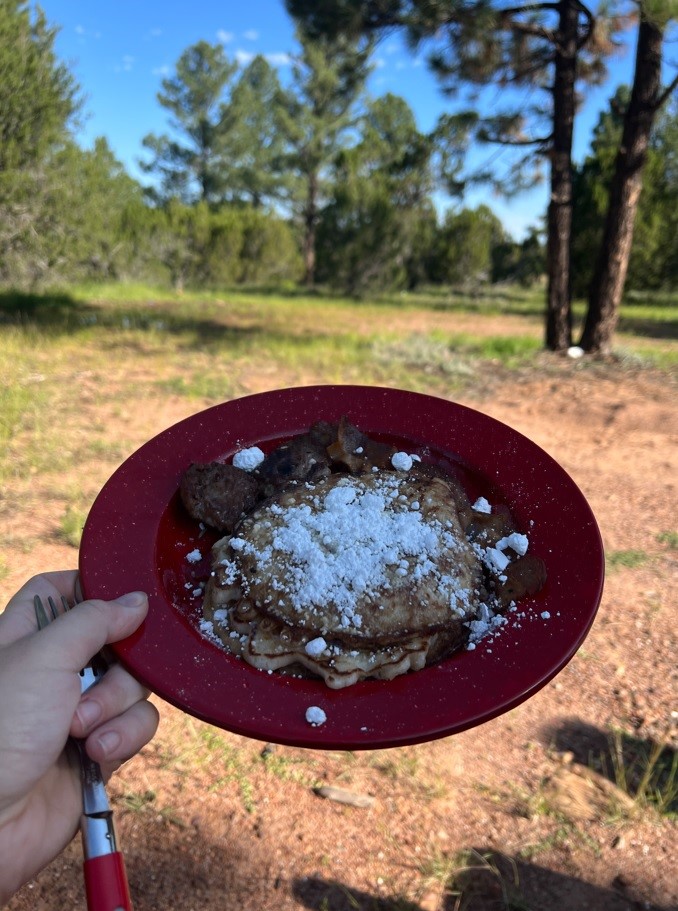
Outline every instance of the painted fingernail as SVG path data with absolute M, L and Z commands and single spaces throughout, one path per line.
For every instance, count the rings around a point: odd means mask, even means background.
M 122 595 L 115 599 L 120 604 L 126 607 L 135 608 L 135 609 L 141 607 L 146 601 L 147 596 L 144 592 L 136 591 L 137 592 L 132 592 Z
M 78 717 L 83 729 L 88 729 L 97 723 L 101 716 L 102 712 L 101 706 L 93 700 L 87 699 L 80 703 L 76 711 Z
M 115 752 L 121 743 L 121 737 L 116 731 L 110 731 L 100 735 L 97 739 L 100 747 L 105 755 L 109 756 Z

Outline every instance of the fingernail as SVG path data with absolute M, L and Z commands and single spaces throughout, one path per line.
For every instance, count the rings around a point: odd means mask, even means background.
M 121 742 L 121 737 L 117 732 L 113 731 L 105 732 L 97 738 L 99 745 L 105 755 L 110 756 L 119 746 Z
M 115 599 L 118 603 L 126 607 L 138 609 L 140 607 L 146 602 L 147 597 L 145 593 L 140 591 L 135 591 L 120 596 Z
M 76 713 L 84 730 L 94 726 L 101 716 L 102 712 L 101 706 L 93 700 L 87 699 L 80 703 L 77 709 Z

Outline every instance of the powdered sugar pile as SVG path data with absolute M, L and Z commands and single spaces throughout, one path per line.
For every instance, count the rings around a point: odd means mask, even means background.
M 271 513 L 284 518 L 268 545 L 258 549 L 246 538 L 234 537 L 229 541 L 232 550 L 255 557 L 259 572 L 275 568 L 284 579 L 284 594 L 299 611 L 310 612 L 330 604 L 336 609 L 342 629 L 361 629 L 363 619 L 356 606 L 362 598 L 390 590 L 393 574 L 413 580 L 431 579 L 444 595 L 454 616 L 466 616 L 473 604 L 473 592 L 462 585 L 454 575 L 439 571 L 438 564 L 440 556 L 461 550 L 462 545 L 451 528 L 434 518 L 423 516 L 418 501 L 410 502 L 401 490 L 402 479 L 394 473 L 384 473 L 368 488 L 355 479 L 346 481 L 313 498 L 313 509 L 309 503 L 285 507 L 273 503 Z M 235 578 L 238 570 L 233 561 L 224 560 L 221 565 Z M 281 590 L 282 582 L 273 578 L 272 587 Z

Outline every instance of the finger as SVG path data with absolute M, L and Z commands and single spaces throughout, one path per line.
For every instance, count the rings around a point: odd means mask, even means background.
M 142 623 L 148 609 L 148 600 L 143 592 L 131 592 L 112 601 L 91 600 L 80 603 L 65 613 L 60 615 L 34 637 L 35 660 L 42 660 L 43 666 L 52 670 L 78 672 L 105 644 L 119 641 L 131 635 Z
M 136 703 L 147 698 L 149 692 L 119 665 L 114 663 L 100 681 L 83 695 L 74 715 L 70 731 L 71 735 L 83 739 L 96 727 L 123 713 Z
M 159 715 L 157 708 L 150 702 L 143 700 L 136 703 L 125 712 L 96 728 L 87 738 L 85 742 L 87 751 L 90 757 L 101 764 L 105 775 L 110 775 L 120 764 L 133 756 L 152 739 L 158 727 Z
M 0 645 L 7 645 L 35 632 L 37 625 L 34 603 L 34 598 L 37 594 L 45 604 L 50 597 L 55 598 L 58 603 L 63 596 L 70 603 L 76 600 L 75 595 L 78 578 L 78 570 L 64 570 L 37 575 L 24 584 L 21 588 L 10 600 L 0 618 Z

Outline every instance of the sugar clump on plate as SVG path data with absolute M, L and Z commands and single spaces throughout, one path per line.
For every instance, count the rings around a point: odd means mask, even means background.
M 246 471 L 251 471 L 258 467 L 264 460 L 265 456 L 262 450 L 258 447 L 254 446 L 236 452 L 233 457 L 233 466 Z
M 393 454 L 391 461 L 392 466 L 397 470 L 408 471 L 412 468 L 414 461 L 420 461 L 419 457 L 415 455 L 411 455 L 403 451 L 400 451 Z
M 307 708 L 305 715 L 306 721 L 314 727 L 322 725 L 327 720 L 327 716 L 322 708 L 315 706 L 311 706 Z

